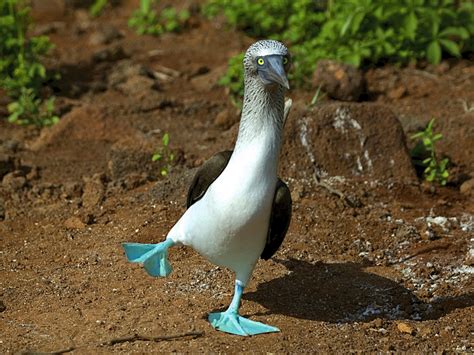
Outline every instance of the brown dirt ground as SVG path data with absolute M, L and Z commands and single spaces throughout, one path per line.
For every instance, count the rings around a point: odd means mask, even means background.
M 334 187 L 357 198 L 360 204 L 353 208 L 304 177 L 291 175 L 293 165 L 310 172 L 312 167 L 305 156 L 286 151 L 292 144 L 283 146 L 282 177 L 289 182 L 294 201 L 292 223 L 283 246 L 271 261 L 259 261 L 241 307 L 242 315 L 280 327 L 281 333 L 244 338 L 217 332 L 205 320 L 208 312 L 226 308 L 231 298 L 234 278 L 229 271 L 213 266 L 189 248 L 174 248 L 169 255 L 175 271 L 166 279 L 152 279 L 138 266 L 127 263 L 119 244 L 124 241 L 159 242 L 183 212 L 186 188 L 194 169 L 215 152 L 233 147 L 238 117 L 225 92 L 214 83 L 231 55 L 245 49 L 252 40 L 226 29 L 221 21 L 209 22 L 194 15 L 184 33 L 159 37 L 137 36 L 126 27 L 127 17 L 138 1 L 124 1 L 97 19 L 90 19 L 80 10 L 69 9 L 54 22 L 50 35 L 57 47 L 47 66 L 62 72 L 62 80 L 52 84 L 63 119 L 56 127 L 42 130 L 13 126 L 0 119 L 0 143 L 17 168 L 0 184 L 0 203 L 3 198 L 6 217 L 0 223 L 0 352 L 37 351 L 57 351 L 74 346 L 77 353 L 140 352 L 231 352 L 244 351 L 279 352 L 349 352 L 401 351 L 420 352 L 474 352 L 474 203 L 473 194 L 460 193 L 460 184 L 474 176 L 473 112 L 467 112 L 474 102 L 474 64 L 465 60 L 444 62 L 440 66 L 402 69 L 391 66 L 367 70 L 366 77 L 370 100 L 387 106 L 398 116 L 407 137 L 433 117 L 437 117 L 437 127 L 445 136 L 440 148 L 453 162 L 452 177 L 447 187 L 433 189 L 415 180 L 364 176 L 330 177 L 326 179 Z M 164 132 L 169 132 L 178 159 L 167 178 L 159 177 L 159 169 L 149 158 Z M 157 342 L 137 341 L 106 345 L 107 340 L 130 335 L 164 336 L 189 332 L 204 332 L 200 337 Z M 289 93 L 296 104 L 289 120 L 300 120 L 314 91 L 296 90 Z M 409 170 L 400 173 L 401 177 L 413 174 Z M 107 40 L 96 38 L 112 33 Z

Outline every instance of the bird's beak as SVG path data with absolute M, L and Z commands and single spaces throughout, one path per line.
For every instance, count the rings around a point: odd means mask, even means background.
M 261 79 L 265 85 L 268 85 L 276 83 L 281 85 L 287 89 L 290 89 L 289 84 L 283 64 L 283 60 L 282 56 L 276 55 L 266 56 L 267 65 L 263 68 L 258 68 L 258 73 Z

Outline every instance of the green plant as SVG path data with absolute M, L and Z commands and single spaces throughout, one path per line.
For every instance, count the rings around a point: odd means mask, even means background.
M 416 145 L 411 152 L 412 159 L 416 167 L 423 169 L 423 174 L 426 181 L 431 182 L 437 182 L 442 185 L 446 185 L 449 174 L 448 170 L 449 158 L 440 159 L 437 155 L 435 147 L 436 142 L 442 139 L 442 134 L 433 132 L 433 125 L 436 119 L 432 118 L 424 130 L 417 133 L 411 136 L 411 139 L 419 139 Z
M 334 59 L 357 66 L 391 62 L 405 64 L 413 61 L 424 60 L 434 64 L 439 63 L 443 55 L 459 57 L 474 50 L 474 3 L 469 1 L 443 0 L 347 0 L 343 1 L 327 0 L 264 0 L 256 2 L 251 0 L 208 0 L 203 9 L 204 14 L 211 18 L 222 12 L 230 25 L 252 36 L 270 38 L 284 41 L 290 45 L 293 54 L 292 83 L 299 85 L 305 84 L 309 79 L 319 59 Z M 233 85 L 231 92 L 236 95 L 243 90 Z M 230 62 L 229 71 L 236 73 L 235 62 Z
M 48 126 L 56 124 L 59 120 L 59 117 L 54 114 L 54 102 L 55 98 L 51 97 L 43 101 L 35 96 L 33 89 L 29 88 L 23 88 L 17 100 L 12 102 L 8 106 L 8 110 L 10 114 L 8 118 L 8 122 L 24 125 Z
M 169 144 L 170 138 L 168 133 L 165 133 L 162 138 L 162 145 L 153 153 L 152 158 L 152 162 L 160 162 L 162 165 L 160 171 L 160 175 L 164 176 L 168 175 L 174 160 L 174 155 L 170 149 Z
M 93 4 L 89 7 L 89 13 L 94 17 L 101 15 L 109 0 L 95 0 Z
M 4 89 L 13 101 L 8 107 L 10 114 L 8 120 L 13 123 L 25 124 L 48 125 L 56 121 L 53 117 L 51 107 L 54 101 L 44 102 L 41 98 L 40 91 L 47 78 L 46 70 L 39 60 L 44 55 L 53 47 L 47 36 L 27 37 L 26 33 L 29 25 L 29 9 L 22 0 L 8 0 L 0 2 L 0 48 L 0 87 Z
M 160 35 L 167 32 L 179 32 L 184 24 L 188 19 L 190 15 L 187 10 L 178 11 L 174 8 L 170 7 L 163 9 L 158 15 L 153 9 L 153 7 L 157 1 L 155 0 L 140 0 L 140 5 L 139 9 L 135 10 L 128 22 L 129 27 L 134 28 L 137 33 L 141 35 L 147 34 L 154 35 Z
M 234 105 L 239 106 L 240 104 L 239 98 L 243 96 L 244 92 L 243 79 L 243 63 L 244 53 L 239 53 L 229 59 L 228 64 L 228 68 L 225 74 L 219 79 L 218 84 L 227 87 L 229 91 L 232 102 L 233 101 Z

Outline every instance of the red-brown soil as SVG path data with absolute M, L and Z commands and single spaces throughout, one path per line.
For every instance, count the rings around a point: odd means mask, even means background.
M 245 316 L 279 327 L 282 332 L 245 338 L 214 331 L 206 319 L 207 313 L 227 307 L 233 292 L 233 274 L 211 264 L 187 247 L 171 249 L 170 258 L 175 271 L 166 279 L 149 278 L 140 266 L 126 262 L 120 242 L 159 242 L 183 212 L 187 187 L 195 169 L 214 153 L 233 147 L 239 118 L 224 89 L 215 84 L 230 56 L 246 48 L 253 40 L 229 30 L 220 22 L 209 22 L 194 14 L 185 32 L 158 37 L 138 36 L 127 28 L 127 18 L 139 1 L 124 1 L 97 19 L 90 19 L 82 9 L 66 8 L 66 13 L 41 15 L 38 20 L 56 45 L 47 67 L 61 72 L 62 79 L 51 85 L 63 120 L 54 127 L 41 130 L 15 126 L 0 119 L 0 171 L 6 170 L 0 188 L 0 352 L 73 350 L 78 353 L 141 352 L 366 352 L 385 351 L 438 352 L 474 352 L 474 185 L 467 182 L 474 177 L 474 64 L 466 60 L 447 61 L 436 67 L 400 68 L 388 66 L 366 70 L 367 99 L 378 103 L 346 104 L 323 98 L 313 110 L 308 107 L 316 88 L 289 92 L 295 104 L 287 124 L 281 160 L 281 177 L 288 182 L 293 198 L 293 219 L 285 242 L 271 261 L 259 261 L 240 310 Z M 433 117 L 437 117 L 435 129 L 444 135 L 438 150 L 452 160 L 450 181 L 446 187 L 431 186 L 418 180 L 408 158 L 409 136 L 420 129 Z M 151 155 L 167 131 L 177 158 L 167 177 L 161 177 L 159 164 L 151 161 Z M 202 336 L 156 342 L 139 340 L 106 345 L 109 340 L 135 334 L 154 337 L 188 333 L 199 332 Z M 323 175 L 323 182 L 349 196 L 350 204 L 314 182 L 314 171 Z M 0 115 L 6 116 L 3 98 Z

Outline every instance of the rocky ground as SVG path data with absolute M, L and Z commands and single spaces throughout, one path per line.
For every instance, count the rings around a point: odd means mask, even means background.
M 292 190 L 293 218 L 285 243 L 272 260 L 259 262 L 240 309 L 245 316 L 279 327 L 282 333 L 243 338 L 216 332 L 207 322 L 206 313 L 227 307 L 233 291 L 233 274 L 211 264 L 190 249 L 182 247 L 170 251 L 174 272 L 166 279 L 152 279 L 139 266 L 126 263 L 120 242 L 160 242 L 184 210 L 186 190 L 196 168 L 214 153 L 233 147 L 240 115 L 217 82 L 230 56 L 246 49 L 253 40 L 227 29 L 221 21 L 208 22 L 194 13 L 182 34 L 167 34 L 160 37 L 137 36 L 127 28 L 127 19 L 138 1 L 124 1 L 94 20 L 74 1 L 62 6 L 36 8 L 37 25 L 33 31 L 48 34 L 56 45 L 47 67 L 61 72 L 61 80 L 50 83 L 62 118 L 55 127 L 42 129 L 13 126 L 0 119 L 0 353 L 24 351 L 127 352 L 170 351 L 358 352 L 363 351 L 474 352 L 474 67 L 472 60 L 448 60 L 439 65 L 399 68 L 389 65 L 356 73 L 324 62 L 315 74 L 313 88 L 289 91 L 294 105 L 285 129 L 280 175 Z M 411 134 L 423 128 L 432 117 L 436 118 L 435 129 L 444 135 L 438 150 L 451 159 L 450 178 L 447 187 L 432 186 L 419 180 L 410 160 Z M 150 160 L 166 131 L 170 136 L 170 148 L 176 157 L 167 177 L 160 176 L 161 164 Z M 310 102 L 320 82 L 328 93 L 312 108 Z M 0 116 L 6 116 L 6 97 L 0 98 Z M 335 84 L 331 71 L 342 72 Z M 124 339 L 137 333 L 147 339 Z M 184 0 L 178 6 L 197 8 Z M 341 198 L 329 190 L 342 192 Z

